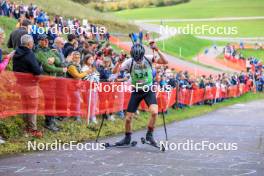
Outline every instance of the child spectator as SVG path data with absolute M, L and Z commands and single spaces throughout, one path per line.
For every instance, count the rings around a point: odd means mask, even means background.
M 94 62 L 94 56 L 90 54 L 89 54 L 85 56 L 83 61 L 83 65 L 81 69 L 81 72 L 85 72 L 89 73 L 82 79 L 84 80 L 91 81 L 97 83 L 99 82 L 99 74 L 96 69 Z M 93 101 L 93 105 L 92 105 L 90 114 L 92 114 L 91 118 L 90 116 L 92 123 L 98 124 L 97 123 L 97 122 L 95 114 L 96 108 L 98 97 L 97 91 L 95 90 L 91 90 L 92 92 L 91 97 Z

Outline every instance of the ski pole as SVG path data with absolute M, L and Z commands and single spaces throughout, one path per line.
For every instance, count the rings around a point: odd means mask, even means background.
M 105 118 L 106 114 L 107 113 L 104 114 L 105 116 L 103 116 L 101 122 L 99 130 L 96 138 L 96 142 L 98 142 L 98 139 L 103 125 Z
M 131 39 L 133 46 L 135 44 L 133 39 L 132 38 L 133 33 L 131 33 L 130 35 L 129 33 L 129 38 Z
M 162 110 L 163 124 L 166 137 L 166 141 L 168 141 L 167 131 L 166 126 L 165 118 L 164 111 Z

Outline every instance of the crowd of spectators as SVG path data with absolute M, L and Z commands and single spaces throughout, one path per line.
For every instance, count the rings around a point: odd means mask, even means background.
M 115 51 L 109 42 L 109 33 L 100 34 L 92 32 L 92 28 L 97 27 L 89 23 L 91 31 L 80 33 L 74 31 L 67 35 L 67 40 L 59 33 L 54 34 L 47 30 L 45 34 L 28 29 L 35 29 L 50 26 L 57 24 L 57 28 L 74 24 L 77 27 L 81 25 L 80 21 L 76 19 L 65 19 L 62 17 L 55 16 L 52 20 L 43 10 L 32 4 L 28 6 L 21 4 L 9 3 L 8 1 L 2 0 L 0 14 L 14 18 L 18 20 L 16 28 L 10 35 L 7 44 L 8 48 L 13 48 L 14 51 L 2 59 L 2 50 L 0 50 L 0 60 L 1 58 L 0 71 L 4 70 L 11 58 L 13 65 L 13 71 L 26 73 L 30 73 L 34 75 L 48 75 L 58 77 L 64 77 L 79 80 L 84 80 L 96 82 L 126 82 L 130 80 L 129 72 L 121 72 L 114 75 L 112 71 L 117 62 L 122 62 L 130 56 L 124 51 Z M 162 87 L 169 85 L 173 88 L 192 89 L 211 87 L 219 87 L 224 88 L 241 83 L 247 83 L 248 80 L 255 80 L 260 81 L 259 74 L 259 70 L 255 73 L 251 72 L 245 72 L 230 74 L 225 73 L 214 76 L 202 76 L 197 78 L 185 71 L 175 72 L 177 71 L 166 66 L 153 63 L 153 76 L 156 84 Z M 42 132 L 37 130 L 37 116 L 34 114 L 24 114 L 24 119 L 27 125 L 26 131 L 33 136 L 42 137 Z M 45 116 L 45 126 L 47 129 L 55 132 L 61 130 L 57 122 L 65 117 Z M 34 86 L 29 86 L 22 90 L 24 98 L 32 97 L 38 97 Z M 134 42 L 142 43 L 143 33 L 141 30 L 138 37 L 135 33 L 131 34 Z M 115 120 L 114 115 L 124 119 L 124 112 L 122 111 L 115 114 L 104 115 L 110 120 Z M 0 44 L 3 44 L 4 38 L 4 31 L 0 28 Z M 82 121 L 80 116 L 72 117 L 80 124 Z M 90 118 L 93 123 L 97 123 L 95 116 Z M 182 108 L 186 105 L 177 104 L 173 107 L 178 107 Z M 76 91 L 74 95 L 76 97 L 82 96 Z M 262 68 L 261 72 L 262 88 L 263 86 L 263 80 Z M 217 102 L 208 101 L 204 103 L 212 104 Z M 37 104 L 39 99 L 35 98 L 33 102 Z M 47 100 L 51 97 L 43 97 Z M 227 46 L 226 50 L 231 50 Z M 5 142 L 0 139 L 0 143 Z M 54 87 L 51 83 L 50 88 Z M 93 96 L 98 96 L 94 93 Z
M 254 57 L 256 56 L 251 56 L 247 58 L 242 55 L 241 51 L 239 51 L 245 49 L 243 43 L 240 43 L 240 50 L 235 48 L 235 46 L 233 45 L 227 44 L 224 49 L 224 51 L 223 51 L 225 56 L 231 56 L 235 61 L 239 61 L 240 60 L 245 62 L 245 65 L 247 73 L 251 73 L 250 72 L 254 74 L 254 76 L 253 78 L 256 85 L 257 92 L 258 91 L 263 91 L 264 81 L 264 75 L 263 70 L 264 66 L 260 58 Z M 261 44 L 257 44 L 258 47 L 255 47 L 255 50 L 261 50 L 263 49 Z

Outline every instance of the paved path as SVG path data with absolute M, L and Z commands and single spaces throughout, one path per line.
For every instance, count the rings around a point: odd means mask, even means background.
M 3 158 L 0 158 L 0 176 L 38 176 L 43 175 L 66 176 L 164 176 L 240 176 L 244 175 L 259 176 L 263 176 L 264 170 L 264 100 L 243 104 L 238 104 L 212 112 L 206 115 L 168 125 L 169 143 L 184 143 L 191 140 L 195 143 L 206 141 L 214 143 L 235 143 L 238 149 L 234 151 L 221 151 L 217 150 L 211 151 L 207 149 L 202 151 L 174 151 L 170 150 L 163 153 L 149 146 L 140 144 L 133 148 L 115 148 L 102 151 L 59 151 L 35 153 Z M 157 128 L 155 135 L 157 139 L 164 139 L 164 133 L 163 128 Z M 145 130 L 133 134 L 134 141 L 138 139 L 145 134 Z M 119 137 L 106 139 L 113 142 L 121 138 Z
M 222 68 L 220 69 L 225 70 L 225 72 L 230 73 L 240 72 L 240 70 L 237 70 L 224 65 L 217 61 L 217 57 L 223 53 L 223 48 L 225 47 L 217 46 L 217 48 L 212 47 L 208 49 L 208 53 L 207 54 L 203 53 L 199 54 L 199 55 L 193 58 L 193 60 L 203 64 L 205 65 L 212 66 L 216 68 Z
M 208 40 L 219 41 L 223 41 L 235 43 L 240 43 L 241 41 L 245 43 L 252 44 L 250 45 L 255 44 L 260 42 L 263 43 L 264 41 L 264 37 L 222 37 L 206 36 L 195 36 L 198 38 Z

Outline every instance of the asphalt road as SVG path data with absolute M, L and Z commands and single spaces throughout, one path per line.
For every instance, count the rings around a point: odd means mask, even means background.
M 243 104 L 239 104 L 224 108 L 202 116 L 168 125 L 169 140 L 170 144 L 185 143 L 189 140 L 194 144 L 200 143 L 204 140 L 214 144 L 224 143 L 226 144 L 231 143 L 236 146 L 237 150 L 210 150 L 206 148 L 203 150 L 194 150 L 184 151 L 182 147 L 178 150 L 169 150 L 164 153 L 150 146 L 144 145 L 139 143 L 136 147 L 130 148 L 114 148 L 101 151 L 51 151 L 31 153 L 15 156 L 0 158 L 0 176 L 37 176 L 44 175 L 67 176 L 160 176 L 240 176 L 245 175 L 260 176 L 264 176 L 264 144 L 263 140 L 264 132 L 264 100 Z M 164 133 L 163 128 L 157 128 L 155 135 L 157 139 L 164 140 Z M 133 134 L 133 139 L 139 141 L 140 137 L 145 136 L 145 131 L 141 131 Z M 113 142 L 122 137 L 120 136 L 111 138 L 104 140 Z

